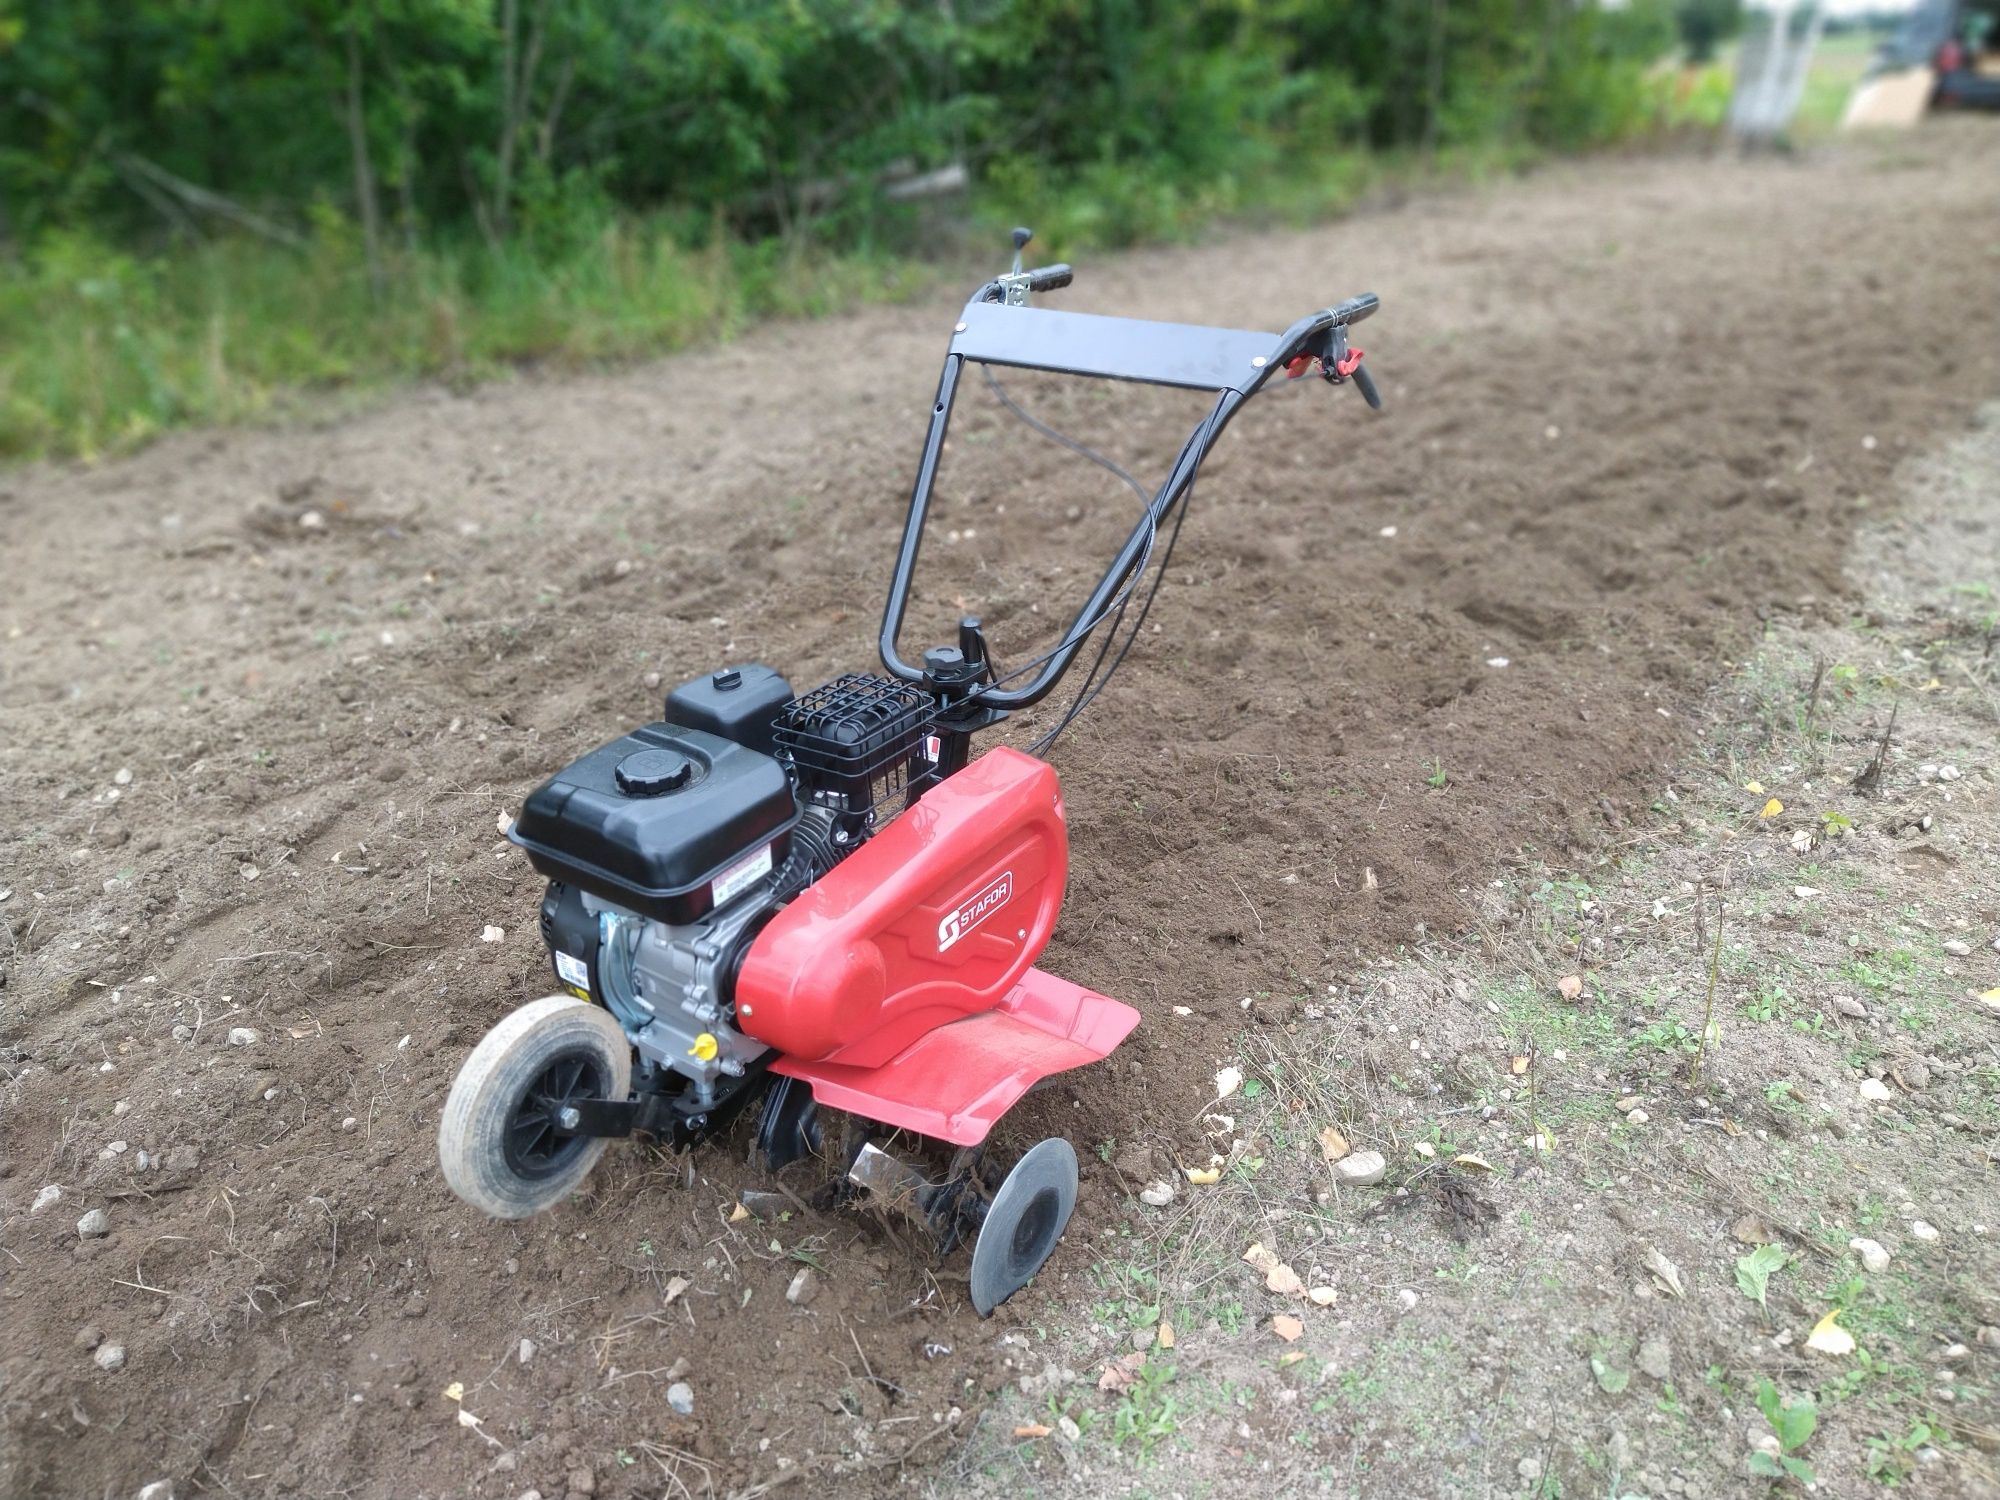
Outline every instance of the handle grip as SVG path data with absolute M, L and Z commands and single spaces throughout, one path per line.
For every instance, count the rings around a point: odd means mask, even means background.
M 1070 286 L 1073 279 L 1072 267 L 1065 262 L 1031 270 L 1029 274 L 1029 291 L 1039 293 Z

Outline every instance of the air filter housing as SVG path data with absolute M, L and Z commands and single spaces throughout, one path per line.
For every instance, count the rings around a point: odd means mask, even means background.
M 919 770 L 926 763 L 921 757 L 926 734 L 936 711 L 933 697 L 920 687 L 864 674 L 846 674 L 790 702 L 777 718 L 774 738 L 780 753 L 789 756 L 804 788 L 828 790 L 842 795 L 850 812 L 866 811 L 882 798 L 906 789 L 915 761 Z

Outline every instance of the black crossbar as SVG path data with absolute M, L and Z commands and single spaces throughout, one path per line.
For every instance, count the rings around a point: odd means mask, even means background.
M 1006 366 L 1213 391 L 1233 388 L 1244 392 L 1260 375 L 1265 361 L 1280 347 L 1280 334 L 1130 319 L 976 301 L 966 307 L 950 351 L 971 360 Z

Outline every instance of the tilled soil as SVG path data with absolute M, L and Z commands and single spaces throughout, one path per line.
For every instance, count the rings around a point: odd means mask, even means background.
M 466 1050 L 508 1009 L 553 988 L 532 919 L 540 885 L 495 826 L 542 775 L 656 711 L 662 688 L 727 661 L 769 660 L 800 686 L 869 665 L 878 609 L 953 300 L 761 331 L 733 347 L 599 377 L 420 392 L 320 427 L 180 436 L 102 469 L 25 469 L 1 478 L 0 885 L 7 1087 L 0 1183 L 0 1493 L 118 1495 L 166 1478 L 183 1494 L 725 1493 L 800 1477 L 843 1495 L 904 1484 L 1010 1370 L 1007 1338 L 1062 1318 L 1123 1195 L 1117 1144 L 1139 1130 L 1188 1138 L 1246 994 L 1323 988 L 1367 956 L 1466 921 L 1470 892 L 1527 850 L 1551 858 L 1615 838 L 1683 744 L 1679 712 L 1771 611 L 1839 609 L 1845 541 L 1897 462 L 2000 388 L 1992 281 L 2000 139 L 1980 122 L 1945 122 L 1910 138 L 1797 159 L 1600 161 L 1474 194 L 1422 198 L 1329 227 L 1085 263 L 1065 307 L 1270 328 L 1359 289 L 1385 301 L 1361 336 L 1392 405 L 1384 418 L 1314 381 L 1274 390 L 1242 415 L 1209 464 L 1144 638 L 1114 685 L 1056 747 L 1074 844 L 1070 901 L 1046 966 L 1141 1007 L 1147 1023 L 1108 1065 L 1038 1092 L 1000 1131 L 1003 1149 L 1066 1133 L 1086 1163 L 1079 1213 L 1048 1272 L 988 1324 L 969 1312 L 962 1256 L 933 1266 L 896 1232 L 853 1213 L 729 1221 L 738 1192 L 762 1186 L 739 1136 L 685 1158 L 619 1145 L 573 1202 L 528 1224 L 486 1223 L 450 1197 L 435 1168 L 437 1109 Z M 977 607 L 1004 659 L 1023 661 L 1067 618 L 1134 514 L 1123 485 L 1014 424 L 973 382 L 962 398 L 908 649 Z M 1204 410 L 1196 397 L 1008 376 L 1016 400 L 1154 477 Z M 818 1268 L 819 1296 L 797 1308 L 783 1294 L 801 1263 Z M 1053 720 L 1055 704 L 997 732 L 1024 745 Z M 693 1388 L 692 1417 L 666 1403 L 673 1380 Z

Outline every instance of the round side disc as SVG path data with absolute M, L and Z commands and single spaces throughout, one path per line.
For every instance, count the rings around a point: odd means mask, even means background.
M 1073 1211 L 1078 1185 L 1078 1166 L 1074 1150 L 1066 1140 L 1051 1137 L 1030 1149 L 1006 1177 L 990 1206 L 974 1248 L 970 1278 L 971 1298 L 979 1315 L 985 1317 L 1028 1282 L 1052 1253 Z

